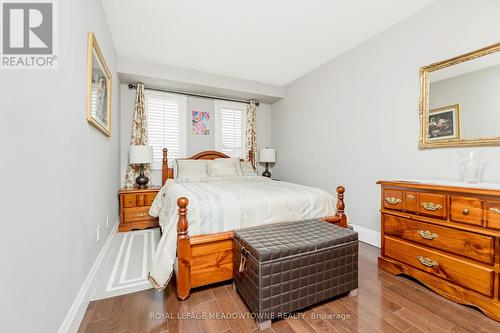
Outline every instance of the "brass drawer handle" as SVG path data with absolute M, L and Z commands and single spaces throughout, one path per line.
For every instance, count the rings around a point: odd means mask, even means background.
M 401 199 L 393 197 L 386 197 L 385 200 L 388 203 L 394 205 L 399 204 L 401 201 Z
M 469 209 L 465 208 L 462 210 L 463 215 L 468 215 L 469 213 Z
M 139 217 L 143 217 L 147 216 L 147 214 L 143 212 L 139 213 L 136 215 Z
M 423 208 L 429 211 L 435 211 L 442 208 L 442 205 L 431 202 L 423 202 L 420 204 L 424 207 Z
M 496 214 L 500 214 L 500 209 L 498 208 L 492 207 L 494 208 L 489 208 L 489 212 L 490 211 Z
M 437 267 L 438 267 L 439 264 L 435 261 L 434 261 L 427 257 L 419 256 L 417 257 L 421 264 L 427 267 L 432 267 L 430 268 Z
M 423 238 L 429 240 L 433 240 L 439 237 L 438 236 L 438 235 L 429 231 L 418 230 L 418 234 Z
M 409 193 L 406 197 L 409 199 L 415 199 L 416 197 L 414 195 L 410 194 Z

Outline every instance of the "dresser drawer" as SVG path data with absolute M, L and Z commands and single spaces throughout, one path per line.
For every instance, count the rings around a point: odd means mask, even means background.
M 398 210 L 402 210 L 403 208 L 403 192 L 404 191 L 387 189 L 383 191 L 383 204 L 384 208 Z
M 397 237 L 458 255 L 491 264 L 494 262 L 494 238 L 489 236 L 454 229 L 435 225 L 423 222 L 414 221 L 402 218 L 384 214 L 383 217 L 384 232 Z
M 146 206 L 151 206 L 157 194 L 158 193 L 148 193 L 147 195 L 146 193 L 146 198 L 145 202 Z
M 461 259 L 436 250 L 413 244 L 406 241 L 391 237 L 384 236 L 385 247 L 384 254 L 399 261 L 416 268 L 452 282 L 485 295 L 489 297 L 493 297 L 494 270 L 483 265 L 470 262 L 465 259 Z
M 451 221 L 481 226 L 482 226 L 483 218 L 483 201 L 478 199 L 472 198 L 468 198 L 451 196 Z
M 500 201 L 487 201 L 486 204 L 486 217 L 487 227 L 490 228 L 500 229 Z
M 137 195 L 135 194 L 123 194 L 123 207 L 125 208 L 136 207 L 137 205 Z
M 417 211 L 417 192 L 404 191 L 404 210 L 408 212 L 416 213 Z
M 137 195 L 137 205 L 138 207 L 142 207 L 146 206 L 146 194 L 144 193 L 142 193 Z
M 443 219 L 447 217 L 447 199 L 446 195 L 438 194 L 422 193 L 418 193 L 418 202 L 417 209 L 419 214 L 424 215 L 435 217 Z
M 150 216 L 148 213 L 150 207 L 142 207 L 138 208 L 130 208 L 124 209 L 124 221 L 125 223 L 129 222 L 144 221 L 154 219 L 154 217 Z

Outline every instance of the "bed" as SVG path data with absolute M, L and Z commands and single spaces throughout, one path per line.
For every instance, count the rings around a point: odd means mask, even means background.
M 209 179 L 193 179 L 174 178 L 174 170 L 168 164 L 168 151 L 164 148 L 162 167 L 162 188 L 151 206 L 150 215 L 159 217 L 162 230 L 162 237 L 158 245 L 149 275 L 149 279 L 156 289 L 164 289 L 174 272 L 176 277 L 178 299 L 184 300 L 190 296 L 190 289 L 233 279 L 232 248 L 233 230 L 244 227 L 312 218 L 321 218 L 327 223 L 333 223 L 347 228 L 347 218 L 344 212 L 344 187 L 338 186 L 336 199 L 325 191 L 315 188 L 273 180 L 255 175 L 235 177 L 213 177 Z M 205 151 L 183 160 L 210 160 L 216 162 L 230 157 L 220 152 L 214 151 Z M 254 158 L 250 153 L 250 161 Z

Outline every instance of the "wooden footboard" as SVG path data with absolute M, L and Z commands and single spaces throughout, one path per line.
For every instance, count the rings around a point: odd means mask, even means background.
M 179 300 L 184 300 L 189 297 L 191 288 L 202 286 L 233 279 L 232 246 L 233 231 L 189 237 L 188 233 L 187 208 L 189 202 L 187 198 L 183 197 L 178 199 L 177 203 L 179 208 L 179 217 L 177 229 L 177 260 L 175 270 L 177 286 L 177 296 Z M 337 189 L 337 211 L 335 216 L 327 217 L 323 218 L 324 221 L 342 226 L 347 228 L 347 218 L 344 212 L 345 207 L 344 200 L 345 187 L 339 186 Z

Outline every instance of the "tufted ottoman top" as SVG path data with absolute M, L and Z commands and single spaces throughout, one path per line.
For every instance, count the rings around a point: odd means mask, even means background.
M 333 224 L 316 219 L 302 221 L 277 223 L 236 230 L 234 233 L 234 239 L 255 258 L 260 262 L 264 262 L 287 257 L 354 241 L 358 241 L 358 233 L 349 229 L 340 227 Z

